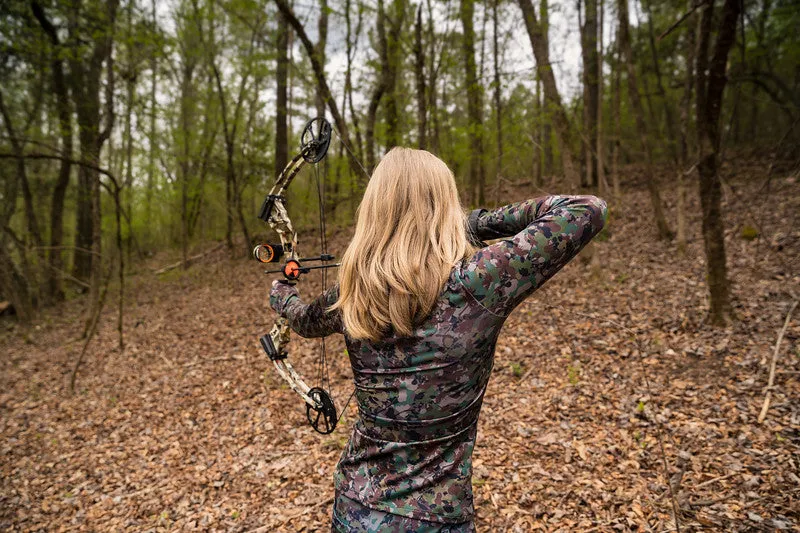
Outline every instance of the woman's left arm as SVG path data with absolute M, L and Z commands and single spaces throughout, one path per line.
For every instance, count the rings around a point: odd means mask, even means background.
M 338 300 L 338 285 L 331 287 L 309 304 L 304 304 L 301 300 L 295 286 L 275 280 L 272 285 L 270 293 L 270 306 L 282 316 L 288 319 L 289 325 L 294 332 L 303 337 L 309 338 L 326 336 L 344 331 L 340 311 L 328 311 L 329 307 Z

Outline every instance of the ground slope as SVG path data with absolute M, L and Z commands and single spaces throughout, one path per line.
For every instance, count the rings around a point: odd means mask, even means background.
M 800 197 L 797 174 L 778 171 L 765 187 L 766 162 L 733 161 L 724 169 L 730 183 L 725 195 L 726 241 L 738 320 L 731 328 L 711 329 L 703 323 L 707 307 L 699 209 L 695 199 L 689 203 L 689 251 L 682 258 L 671 244 L 657 242 L 646 195 L 632 167 L 627 185 L 634 191 L 612 205 L 609 232 L 595 247 L 596 261 L 581 256 L 513 313 L 498 343 L 495 368 L 484 403 L 474 464 L 478 531 L 675 531 L 674 509 L 678 509 L 680 530 L 768 531 L 800 528 L 800 341 L 800 310 L 796 311 L 783 340 L 772 404 L 764 424 L 758 424 L 773 346 L 792 301 L 800 295 Z M 254 262 L 229 259 L 214 253 L 187 271 L 159 277 L 144 272 L 131 277 L 125 321 L 127 347 L 122 354 L 117 348 L 114 301 L 109 304 L 72 396 L 67 391 L 68 374 L 81 347 L 79 301 L 49 311 L 31 327 L 3 322 L 0 386 L 1 446 L 0 529 L 11 531 L 326 531 L 333 494 L 331 476 L 355 415 L 351 404 L 339 430 L 329 436 L 316 435 L 305 423 L 304 407 L 263 356 L 256 340 L 275 318 L 266 308 L 268 280 Z M 327 342 L 335 398 L 340 406 L 350 393 L 350 374 L 341 338 Z M 319 344 L 298 338 L 292 348 L 297 368 L 311 376 Z M 535 195 L 519 185 L 497 193 L 508 201 Z M 302 287 L 307 296 L 319 291 L 319 280 Z M 666 194 L 669 214 L 674 217 L 674 195 Z

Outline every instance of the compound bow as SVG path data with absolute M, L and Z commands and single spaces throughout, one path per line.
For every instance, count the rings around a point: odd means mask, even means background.
M 297 244 L 297 235 L 287 211 L 284 193 L 295 177 L 306 163 L 317 164 L 325 157 L 331 140 L 332 127 L 324 117 L 318 117 L 309 121 L 302 132 L 300 152 L 292 159 L 278 176 L 274 185 L 262 204 L 258 217 L 269 225 L 280 237 L 280 244 L 259 244 L 254 250 L 254 257 L 262 263 L 276 262 L 286 257 L 283 267 L 278 270 L 266 270 L 267 274 L 281 272 L 285 278 L 284 283 L 294 284 L 304 274 L 313 269 L 325 269 L 339 265 L 327 263 L 335 258 L 327 253 L 325 244 L 324 208 L 320 189 L 320 229 L 322 233 L 322 250 L 319 256 L 299 258 Z M 286 318 L 279 317 L 268 334 L 260 337 L 260 343 L 280 375 L 305 402 L 307 419 L 312 428 L 321 434 L 330 434 L 335 428 L 338 421 L 336 408 L 330 393 L 323 388 L 324 380 L 327 376 L 324 339 L 320 364 L 320 386 L 309 387 L 289 362 L 287 348 L 290 341 L 290 327 Z M 310 262 L 321 262 L 313 266 L 306 266 Z M 323 274 L 323 293 L 325 289 L 325 278 Z

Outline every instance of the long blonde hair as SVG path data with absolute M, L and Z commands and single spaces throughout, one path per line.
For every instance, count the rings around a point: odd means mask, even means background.
M 453 173 L 443 161 L 427 151 L 397 147 L 389 151 L 375 168 L 358 209 L 355 235 L 343 256 L 339 274 L 339 299 L 330 309 L 341 309 L 346 332 L 352 338 L 378 341 L 389 332 L 390 326 L 399 336 L 408 336 L 429 315 L 455 264 L 475 253 L 466 233 L 466 216 L 460 204 Z

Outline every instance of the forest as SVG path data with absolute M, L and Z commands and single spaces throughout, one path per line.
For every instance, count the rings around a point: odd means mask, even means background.
M 333 491 L 331 475 L 358 412 L 351 402 L 352 376 L 342 338 L 317 342 L 293 336 L 291 359 L 299 373 L 323 379 L 339 415 L 336 432 L 320 436 L 307 424 L 306 405 L 278 374 L 258 343 L 276 321 L 267 301 L 272 275 L 253 258 L 253 247 L 277 238 L 259 214 L 267 194 L 283 194 L 304 255 L 328 268 L 348 245 L 362 193 L 377 162 L 394 145 L 430 150 L 453 169 L 465 209 L 488 208 L 548 194 L 594 194 L 608 201 L 609 219 L 603 232 L 574 262 L 511 315 L 503 329 L 480 423 L 473 472 L 478 531 L 774 531 L 800 528 L 800 271 L 800 76 L 800 7 L 792 0 L 439 0 L 8 0 L 0 4 L 0 254 L 0 423 L 3 435 L 0 528 L 10 531 L 328 531 Z M 315 268 L 298 284 L 302 295 L 315 296 L 335 278 L 335 269 Z M 308 157 L 323 128 L 329 135 L 319 158 Z M 293 167 L 291 187 L 272 189 Z

